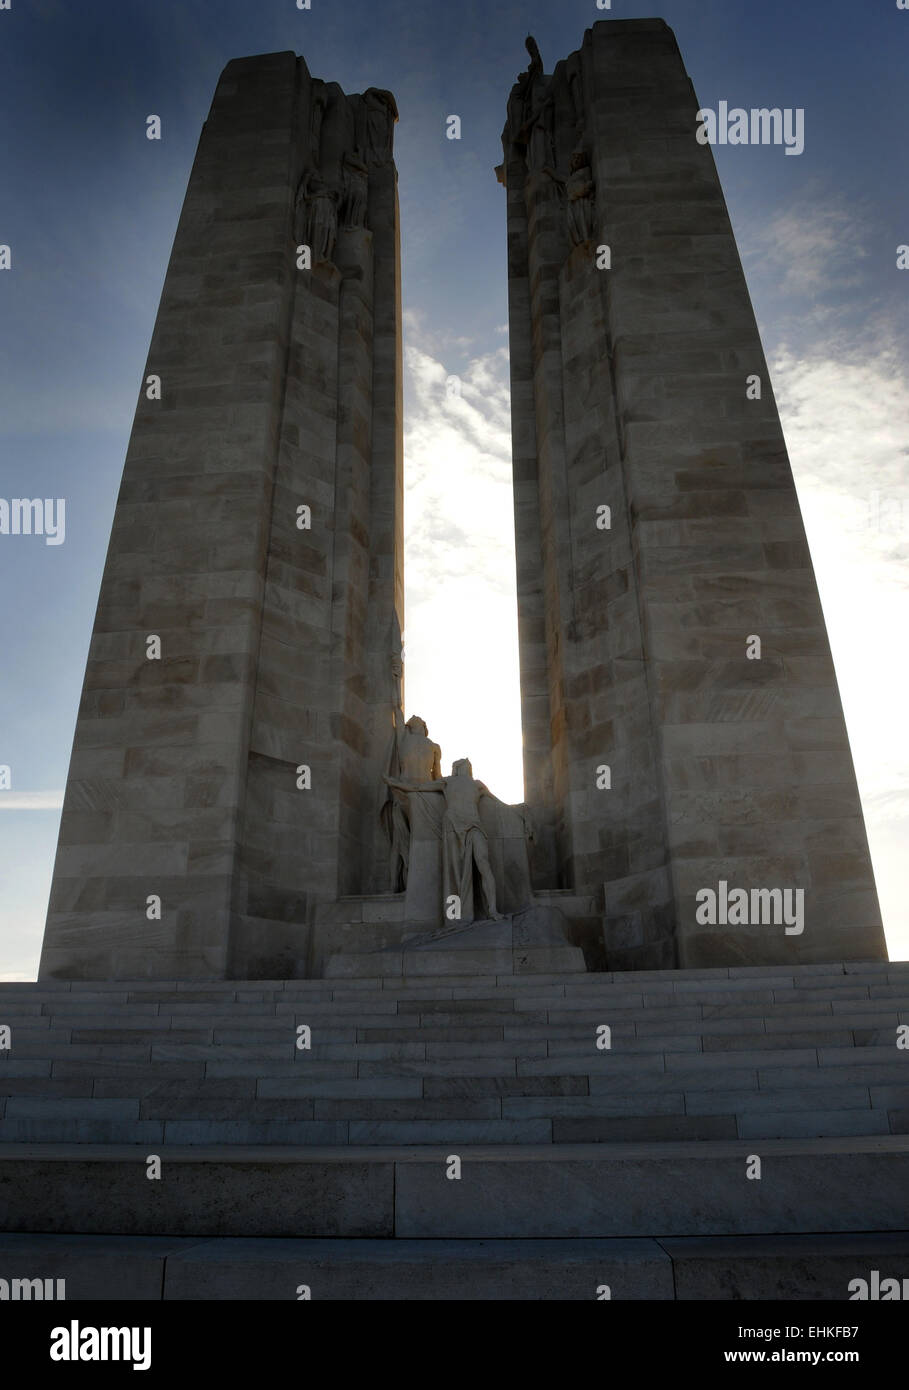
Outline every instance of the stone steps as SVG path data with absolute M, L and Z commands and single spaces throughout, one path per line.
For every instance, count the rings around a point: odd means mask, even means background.
M 605 1239 L 857 1233 L 903 1231 L 909 1206 L 909 1136 L 890 1136 L 781 1140 L 699 1140 L 547 1144 L 446 1144 L 434 1146 L 175 1146 L 163 1149 L 160 1179 L 147 1177 L 150 1149 L 142 1145 L 0 1145 L 0 1230 L 11 1233 L 384 1239 Z M 759 1180 L 746 1175 L 756 1152 L 763 1166 Z M 451 1177 L 453 1153 L 460 1158 L 460 1177 Z
M 895 1047 L 897 1024 L 909 1020 L 909 967 L 893 966 L 592 977 L 388 979 L 160 985 L 0 985 L 0 1022 L 12 1027 L 11 1049 L 0 1054 L 0 1277 L 66 1276 L 68 1297 L 294 1298 L 303 1283 L 315 1298 L 595 1298 L 604 1284 L 615 1298 L 844 1298 L 849 1280 L 875 1269 L 902 1276 L 909 1248 L 909 1203 L 909 1056 Z M 612 1029 L 611 1050 L 597 1051 L 595 1030 L 604 1022 Z M 302 1022 L 313 1030 L 309 1051 L 294 1046 Z M 161 1157 L 161 1178 L 147 1177 L 150 1154 Z M 746 1176 L 755 1155 L 762 1161 L 760 1179 Z M 449 1178 L 453 1154 L 461 1160 L 460 1178 Z
M 851 965 L 471 978 L 454 976 L 172 984 L 157 982 L 0 984 L 0 1021 L 12 1029 L 11 1049 L 0 1053 L 0 1143 L 325 1145 L 552 1144 L 654 1140 L 770 1139 L 901 1134 L 909 1133 L 909 1053 L 896 1048 L 897 1025 L 909 1021 L 909 963 Z M 597 1051 L 597 1028 L 606 1022 L 613 1031 L 609 1051 Z M 297 1028 L 305 1022 L 312 1031 L 310 1049 L 296 1049 Z
M 66 1302 L 89 1300 L 269 1301 L 298 1300 L 304 1287 L 315 1301 L 590 1300 L 603 1298 L 605 1285 L 612 1300 L 844 1300 L 850 1282 L 876 1268 L 886 1277 L 909 1268 L 909 1232 L 867 1234 L 520 1240 L 205 1238 L 154 1236 L 0 1235 L 0 1277 L 9 1280 L 39 1270 L 45 1279 L 65 1278 Z

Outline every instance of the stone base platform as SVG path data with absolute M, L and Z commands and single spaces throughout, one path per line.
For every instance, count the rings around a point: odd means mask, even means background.
M 372 952 L 348 952 L 332 955 L 325 968 L 325 978 L 382 976 L 386 977 L 474 976 L 479 978 L 513 974 L 583 973 L 586 969 L 583 950 L 569 943 L 566 919 L 556 907 L 533 906 L 521 912 L 504 915 L 500 920 L 483 920 L 465 924 L 453 924 L 445 929 L 409 935 L 402 945 Z
M 460 950 L 479 923 L 464 926 L 407 918 L 405 893 L 351 896 L 317 907 L 311 933 L 308 977 L 320 977 L 329 973 L 329 963 L 337 956 L 362 956 L 364 975 L 377 973 L 370 962 L 373 953 L 388 953 L 374 962 L 378 966 L 387 965 L 390 953 L 439 940 L 439 948 L 446 935 Z M 593 898 L 563 890 L 537 890 L 530 905 L 507 915 L 515 923 L 514 946 L 574 946 L 576 953 L 546 967 L 541 956 L 534 970 L 575 971 L 580 968 L 600 972 L 606 969 L 604 919 Z M 482 944 L 511 948 L 512 942 L 489 936 Z M 509 964 L 490 972 L 487 961 L 480 964 L 481 973 L 511 973 Z M 468 957 L 461 956 L 460 964 L 469 969 Z

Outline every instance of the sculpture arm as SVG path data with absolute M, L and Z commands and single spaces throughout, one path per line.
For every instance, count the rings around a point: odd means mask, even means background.
M 410 782 L 386 776 L 383 778 L 387 784 L 392 787 L 404 791 L 435 791 L 444 792 L 444 781 L 430 782 L 423 783 L 417 782 Z

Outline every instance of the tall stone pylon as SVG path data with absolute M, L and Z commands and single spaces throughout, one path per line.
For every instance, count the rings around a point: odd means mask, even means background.
M 397 113 L 391 93 L 373 88 L 355 97 L 310 76 L 304 60 L 287 52 L 232 61 L 224 70 L 201 136 L 163 290 L 124 470 L 92 636 L 67 785 L 41 965 L 42 978 L 190 978 L 305 974 L 313 904 L 388 886 L 377 809 L 400 684 L 396 674 L 402 622 L 402 385 L 398 202 L 391 140 Z
M 582 47 L 547 73 L 533 39 L 530 65 L 510 94 L 500 178 L 507 188 L 509 305 L 519 631 L 526 795 L 538 829 L 534 882 L 592 894 L 604 908 L 607 961 L 613 968 L 722 966 L 887 958 L 870 856 L 830 650 L 789 461 L 751 303 L 711 149 L 697 140 L 699 104 L 671 31 L 661 20 L 599 22 L 586 32 Z M 772 923 L 786 889 L 803 893 L 803 930 Z M 732 890 L 746 890 L 748 921 L 727 902 Z

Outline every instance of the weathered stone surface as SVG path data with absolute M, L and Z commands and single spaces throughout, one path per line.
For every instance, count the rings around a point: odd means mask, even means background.
M 533 862 L 535 886 L 567 882 L 605 908 L 607 968 L 738 965 L 884 958 L 885 949 L 862 815 L 825 627 L 770 381 L 711 150 L 696 141 L 698 104 L 670 29 L 661 21 L 605 21 L 588 28 L 582 47 L 546 72 L 530 67 L 510 94 L 500 180 L 506 187 L 516 543 L 526 795 L 532 818 L 542 827 Z M 804 932 L 786 936 L 781 925 L 702 925 L 696 921 L 696 893 L 721 879 L 745 887 L 800 887 L 805 893 Z M 762 400 L 746 401 L 746 376 L 762 379 Z M 762 637 L 761 660 L 745 659 L 749 635 Z M 611 768 L 611 789 L 596 787 L 601 765 Z M 609 247 L 611 269 L 596 267 L 599 247 Z M 610 508 L 609 529 L 597 527 L 597 508 Z
M 65 1302 L 86 1300 L 127 1301 L 155 1301 L 161 1298 L 167 1261 L 196 1244 L 195 1240 L 154 1236 L 2 1234 L 0 1238 L 0 1278 L 8 1280 L 39 1271 L 42 1279 L 65 1279 Z
M 47 1233 L 95 1233 L 135 1235 L 286 1235 L 388 1237 L 394 1233 L 393 1161 L 373 1155 L 339 1157 L 335 1150 L 309 1161 L 304 1150 L 299 1158 L 293 1149 L 194 1148 L 172 1149 L 166 1158 L 168 1178 L 155 1184 L 146 1178 L 145 1149 L 136 1146 L 113 1148 L 97 1144 L 79 1148 L 0 1145 L 0 1230 L 26 1233 L 40 1225 Z
M 461 1183 L 446 1182 L 444 1163 L 427 1158 L 396 1164 L 396 1229 L 401 1236 L 467 1238 L 483 1235 L 521 1237 L 628 1236 L 685 1233 L 888 1231 L 900 1228 L 909 1194 L 909 1168 L 898 1136 L 878 1140 L 764 1141 L 761 1151 L 766 1170 L 761 1182 L 750 1183 L 744 1201 L 744 1169 L 749 1149 L 743 1141 L 572 1146 L 563 1147 L 556 1162 L 547 1162 L 547 1151 L 505 1151 L 496 1157 L 481 1150 L 465 1158 Z
M 895 1044 L 896 1024 L 909 1010 L 909 965 L 862 968 L 803 967 L 663 972 L 649 983 L 605 974 L 384 977 L 235 983 L 0 984 L 0 1017 L 13 1031 L 0 1065 L 0 1258 L 14 1278 L 39 1257 L 44 1276 L 67 1277 L 69 1299 L 108 1295 L 118 1281 L 128 1297 L 295 1297 L 305 1282 L 314 1298 L 404 1297 L 475 1298 L 585 1298 L 609 1284 L 613 1298 L 670 1297 L 692 1298 L 843 1297 L 841 1281 L 879 1269 L 899 1276 L 904 1247 L 885 1234 L 900 1227 L 909 1197 L 906 1067 Z M 148 1153 L 162 1154 L 162 1182 L 146 1177 Z M 748 1182 L 747 1165 L 755 1152 L 764 1164 L 760 1182 Z M 301 1022 L 311 1026 L 309 1050 L 295 1047 Z M 612 1028 L 610 1049 L 596 1045 L 604 1021 Z M 454 1153 L 462 1160 L 457 1182 L 445 1176 Z M 205 1037 L 180 1041 L 191 1018 Z M 69 1040 L 91 1030 L 95 1043 Z M 821 1025 L 841 1023 L 833 1040 Z
M 509 1242 L 505 1241 L 274 1241 L 234 1240 L 194 1244 L 168 1259 L 165 1299 L 296 1299 L 298 1285 L 307 1283 L 313 1300 L 573 1300 L 596 1299 L 598 1288 L 607 1283 L 613 1299 L 669 1299 L 673 1298 L 671 1262 L 656 1241 Z
M 311 971 L 313 907 L 347 892 L 386 888 L 377 796 L 395 700 L 390 663 L 401 647 L 402 595 L 400 287 L 396 176 L 391 156 L 391 94 L 351 96 L 310 76 L 304 61 L 287 52 L 230 62 L 221 76 L 194 163 L 152 339 L 111 535 L 75 737 L 41 968 L 43 978 L 187 978 L 304 975 Z M 313 238 L 311 269 L 298 269 L 296 247 Z M 146 659 L 148 634 L 161 637 L 161 660 Z M 147 399 L 144 378 L 161 377 L 161 399 Z M 161 897 L 160 920 L 145 914 L 150 893 Z M 297 789 L 297 768 L 311 768 L 310 789 Z M 308 529 L 297 525 L 303 504 L 312 510 Z
M 858 1277 L 869 1281 L 871 1269 L 878 1269 L 883 1277 L 905 1278 L 909 1263 L 909 1233 L 905 1232 L 864 1234 L 764 1236 L 664 1239 L 658 1243 L 672 1260 L 676 1298 L 684 1300 L 817 1300 L 844 1301 L 852 1297 L 848 1285 Z
M 363 977 L 374 971 L 386 976 L 489 976 L 577 971 L 586 970 L 583 951 L 569 943 L 567 923 L 559 909 L 548 905 L 533 905 L 520 912 L 504 914 L 500 920 L 487 919 L 453 924 L 438 931 L 416 932 L 404 925 L 405 936 L 400 946 L 390 946 L 381 951 L 340 953 L 329 957 L 325 972 L 326 978 Z
M 612 1301 L 645 1300 L 845 1300 L 855 1279 L 903 1278 L 909 1252 L 909 1232 L 826 1235 L 665 1237 L 659 1239 L 421 1240 L 222 1237 L 214 1239 L 88 1235 L 0 1235 L 0 1264 L 5 1278 L 21 1277 L 22 1269 L 42 1269 L 48 1278 L 65 1280 L 66 1302 L 99 1299 L 269 1301 L 299 1300 L 305 1291 L 315 1301 L 499 1301 L 503 1300 L 580 1301 L 602 1298 L 605 1285 Z
M 472 961 L 478 950 L 405 952 L 437 973 L 228 984 L 120 982 L 120 988 L 74 983 L 0 984 L 0 1021 L 11 1029 L 10 1047 L 0 1052 L 0 1142 L 162 1145 L 379 1145 L 597 1143 L 729 1137 L 749 1142 L 771 1140 L 905 1135 L 909 1076 L 896 1029 L 909 1017 L 909 966 L 894 964 L 883 970 L 822 966 L 662 972 L 642 991 L 640 978 L 580 973 L 526 975 L 510 970 L 486 976 L 441 973 L 451 956 Z M 465 931 L 502 933 L 514 927 L 492 922 Z M 297 1047 L 300 1025 L 310 1028 L 307 1048 Z

